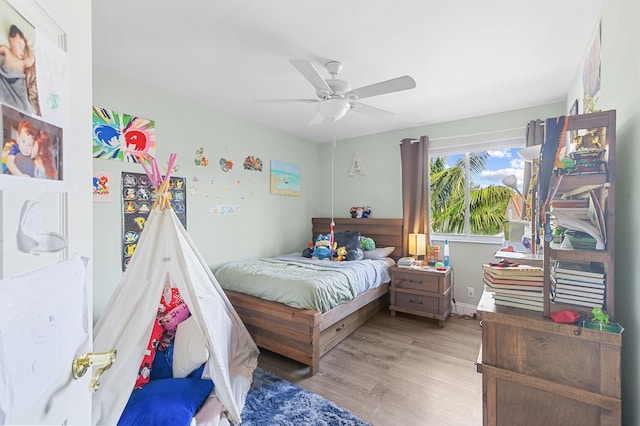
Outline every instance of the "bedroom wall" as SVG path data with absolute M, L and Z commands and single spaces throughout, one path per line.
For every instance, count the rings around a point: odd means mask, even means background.
M 317 161 L 320 145 L 240 118 L 186 98 L 133 81 L 99 68 L 93 68 L 93 105 L 150 119 L 156 122 L 157 159 L 160 167 L 165 166 L 170 153 L 177 152 L 180 169 L 172 175 L 187 178 L 187 229 L 202 255 L 211 266 L 224 261 L 245 257 L 267 256 L 302 250 L 310 239 L 311 219 L 320 204 L 317 194 L 319 189 Z M 144 173 L 142 166 L 100 159 L 93 159 L 93 171 L 106 171 L 112 174 L 113 201 L 108 203 L 94 203 L 94 319 L 98 318 L 121 277 L 122 230 L 121 171 Z M 301 170 L 301 195 L 297 197 L 270 194 L 270 160 L 276 160 L 297 165 Z M 244 159 L 250 155 L 260 158 L 263 163 L 263 172 L 243 170 Z M 210 208 L 223 205 L 239 206 L 239 214 L 229 215 L 211 214 Z M 194 160 L 198 147 L 203 147 L 209 162 L 207 167 L 196 166 Z M 227 174 L 222 171 L 218 163 L 220 157 L 231 159 L 235 165 Z
M 515 137 L 523 134 L 525 123 L 531 119 L 560 114 L 565 104 L 555 104 L 339 141 L 335 145 L 333 198 L 330 182 L 332 143 L 316 144 L 240 118 L 175 94 L 150 87 L 94 66 L 93 105 L 136 115 L 156 121 L 157 158 L 161 167 L 165 165 L 170 152 L 177 152 L 180 169 L 173 175 L 187 178 L 187 186 L 196 188 L 198 192 L 187 191 L 187 229 L 203 256 L 212 266 L 223 261 L 244 257 L 267 256 L 299 250 L 309 241 L 309 223 L 312 216 L 331 216 L 333 207 L 334 217 L 348 217 L 350 207 L 356 205 L 372 206 L 374 217 L 401 217 L 399 140 L 429 134 L 433 146 Z M 94 203 L 94 238 L 95 278 L 94 318 L 98 318 L 121 277 L 121 238 L 122 220 L 120 192 L 122 171 L 143 173 L 141 166 L 105 160 L 93 159 L 93 170 L 111 172 L 114 197 L 111 203 Z M 456 267 L 455 286 L 456 301 L 463 312 L 473 311 L 482 291 L 480 264 L 490 258 L 498 245 L 467 243 L 451 241 L 452 265 L 464 259 L 465 267 Z M 291 197 L 269 194 L 269 163 L 273 159 L 299 165 L 302 171 L 301 197 Z M 248 154 L 263 159 L 263 173 L 242 170 L 242 162 Z M 210 213 L 210 207 L 219 205 L 239 205 L 241 214 L 225 216 Z M 206 168 L 195 166 L 194 161 L 198 147 L 202 147 L 210 162 Z M 366 175 L 348 176 L 357 151 Z M 223 174 L 218 165 L 219 157 L 232 158 L 235 165 L 231 172 Z M 474 299 L 466 297 L 466 287 L 476 288 Z M 467 264 L 468 258 L 478 259 L 476 266 Z
M 373 218 L 402 218 L 400 153 L 399 144 L 403 138 L 418 138 L 422 135 L 429 135 L 432 147 L 453 146 L 465 143 L 524 137 L 525 126 L 531 119 L 552 117 L 564 113 L 565 102 L 552 104 L 448 122 L 435 124 L 338 141 L 333 149 L 334 159 L 333 217 L 349 217 L 349 209 L 353 206 L 371 206 Z M 473 313 L 482 293 L 482 283 L 481 264 L 493 259 L 493 253 L 500 248 L 500 244 L 466 242 L 450 240 L 451 261 L 454 268 L 454 293 L 459 313 Z M 332 149 L 333 143 L 321 144 L 321 163 L 330 171 Z M 349 176 L 356 151 L 367 175 Z M 320 216 L 331 216 L 331 203 L 325 202 L 318 207 Z M 331 200 L 331 185 L 321 187 L 321 199 Z M 467 287 L 475 288 L 475 297 L 467 298 Z M 433 239 L 434 243 L 442 246 L 444 242 Z
M 596 107 L 603 110 L 615 109 L 617 122 L 616 143 L 616 224 L 615 245 L 616 255 L 615 268 L 616 318 L 624 327 L 622 353 L 622 425 L 640 424 L 640 318 L 640 289 L 638 285 L 640 278 L 640 264 L 636 261 L 640 236 L 640 223 L 638 219 L 640 200 L 635 183 L 640 180 L 640 104 L 640 52 L 636 43 L 640 38 L 640 28 L 637 24 L 637 18 L 640 14 L 640 3 L 635 0 L 620 0 L 604 2 L 601 17 L 601 91 Z M 568 109 L 575 99 L 583 99 L 581 66 L 576 72 L 576 76 L 566 102 Z M 585 46 L 585 53 L 589 46 Z

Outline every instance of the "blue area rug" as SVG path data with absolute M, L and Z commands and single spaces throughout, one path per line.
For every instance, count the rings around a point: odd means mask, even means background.
M 254 371 L 252 384 L 246 399 L 245 407 L 241 415 L 242 419 L 242 425 L 262 426 L 267 425 L 284 425 L 291 426 L 310 425 L 327 426 L 342 425 L 371 426 L 350 412 L 337 406 L 333 403 L 316 394 L 298 387 L 293 384 L 259 368 Z

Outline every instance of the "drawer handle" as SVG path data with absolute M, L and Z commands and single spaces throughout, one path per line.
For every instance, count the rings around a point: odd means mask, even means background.
M 342 331 L 345 327 L 345 324 L 344 323 L 342 324 L 338 327 L 337 327 L 335 331 L 338 332 Z
M 418 300 L 410 299 L 409 300 L 410 303 L 419 304 L 419 305 L 423 304 L 423 302 Z
M 424 281 L 420 280 L 414 280 L 410 279 L 409 282 L 414 283 L 421 283 Z

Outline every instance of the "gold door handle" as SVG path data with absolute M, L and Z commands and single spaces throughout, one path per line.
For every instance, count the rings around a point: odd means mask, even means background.
M 107 370 L 108 370 L 115 361 L 118 352 L 114 349 L 106 352 L 92 353 L 85 354 L 73 360 L 72 368 L 73 378 L 77 379 L 83 376 L 90 366 L 99 366 L 95 371 L 90 383 L 90 390 L 94 393 L 100 386 L 99 377 Z

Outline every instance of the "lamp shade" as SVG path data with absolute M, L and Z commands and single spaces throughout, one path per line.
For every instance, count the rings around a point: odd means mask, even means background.
M 427 246 L 426 234 L 421 234 L 413 233 L 409 235 L 408 241 L 409 245 L 409 254 L 418 256 L 425 255 Z
M 506 186 L 515 190 L 518 194 L 522 195 L 518 188 L 517 183 L 518 183 L 517 178 L 515 175 L 509 175 L 502 179 L 502 183 Z
M 328 99 L 318 102 L 316 106 L 318 113 L 326 120 L 332 122 L 336 121 L 344 117 L 347 112 L 350 108 L 349 103 L 341 99 L 334 98 L 332 99 Z
M 518 154 L 524 161 L 531 162 L 539 157 L 541 150 L 541 145 L 534 145 L 527 147 L 523 148 L 518 151 Z
M 502 183 L 506 186 L 517 190 L 517 179 L 515 175 L 507 175 L 502 181 Z

